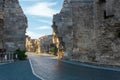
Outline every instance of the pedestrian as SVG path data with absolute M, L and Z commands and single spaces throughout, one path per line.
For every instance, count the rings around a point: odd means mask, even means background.
M 15 54 L 15 58 L 18 59 L 18 54 Z
M 4 58 L 4 62 L 7 62 L 7 54 L 5 54 Z

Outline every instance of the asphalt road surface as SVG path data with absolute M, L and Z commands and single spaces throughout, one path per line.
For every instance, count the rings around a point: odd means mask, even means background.
M 56 59 L 54 56 L 46 55 L 38 55 L 30 53 L 28 54 L 29 56 L 29 58 L 33 71 L 36 75 L 37 76 L 43 80 L 120 80 L 120 71 L 118 70 L 119 71 L 115 70 L 115 72 L 113 68 L 113 70 L 96 68 L 91 67 L 87 66 L 80 65 L 67 63 Z
M 0 80 L 41 80 L 34 75 L 33 74 L 28 60 L 24 60 L 26 61 L 20 61 L 11 63 L 3 64 L 0 63 Z

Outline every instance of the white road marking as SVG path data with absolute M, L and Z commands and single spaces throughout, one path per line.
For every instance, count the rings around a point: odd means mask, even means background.
M 34 75 L 42 80 L 46 80 L 44 79 L 35 73 L 32 63 L 29 57 L 30 67 L 31 65 L 32 72 Z

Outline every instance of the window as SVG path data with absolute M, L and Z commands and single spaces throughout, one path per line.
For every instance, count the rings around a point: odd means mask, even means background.
M 54 26 L 55 24 L 55 22 L 53 21 Z
M 59 40 L 62 41 L 62 37 L 59 37 Z
M 104 19 L 106 19 L 107 18 L 106 13 L 106 9 L 104 12 Z
M 117 30 L 116 33 L 117 33 L 117 37 L 120 38 L 120 30 Z
M 109 18 L 114 17 L 114 14 L 108 15 L 107 14 L 105 9 L 104 12 L 104 19 L 108 19 Z
M 106 0 L 99 0 L 100 3 L 106 3 Z
M 4 24 L 4 23 L 3 19 L 0 19 L 0 26 L 3 26 Z
M 3 19 L 0 19 L 0 23 L 3 23 Z
M 117 36 L 118 36 L 119 39 L 120 37 L 120 33 L 119 31 Z

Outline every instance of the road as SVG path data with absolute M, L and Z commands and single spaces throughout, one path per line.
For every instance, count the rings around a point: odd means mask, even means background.
M 24 60 L 26 61 L 19 61 L 11 63 L 1 64 L 0 62 L 0 80 L 41 80 L 34 75 L 33 74 L 28 60 Z
M 37 76 L 43 80 L 120 80 L 120 71 L 109 70 L 108 68 L 108 70 L 96 68 L 88 67 L 89 66 L 85 67 L 87 66 L 72 64 L 68 63 L 58 60 L 53 56 L 47 55 L 41 55 L 31 54 L 27 54 L 29 55 L 29 59 L 34 72 L 36 75 Z

